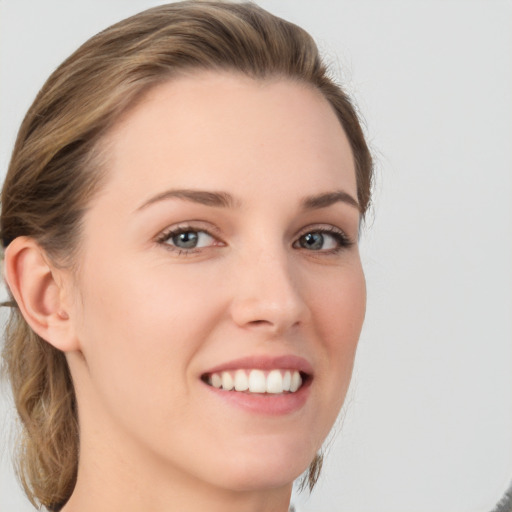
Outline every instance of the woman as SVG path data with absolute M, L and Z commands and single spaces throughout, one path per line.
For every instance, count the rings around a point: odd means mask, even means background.
M 21 126 L 2 194 L 1 231 L 5 251 L 4 274 L 13 299 L 3 356 L 25 432 L 20 462 L 23 485 L 33 503 L 64 512 L 131 510 L 287 510 L 293 481 L 309 466 L 309 486 L 316 482 L 321 460 L 317 454 L 344 401 L 365 309 L 365 285 L 357 245 L 358 229 L 370 201 L 371 159 L 355 111 L 343 91 L 329 79 L 312 40 L 304 31 L 250 4 L 187 2 L 153 8 L 117 24 L 89 40 L 58 68 L 42 89 Z

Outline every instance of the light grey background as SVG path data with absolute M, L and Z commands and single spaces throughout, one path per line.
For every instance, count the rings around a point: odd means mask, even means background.
M 313 512 L 490 512 L 512 478 L 512 2 L 496 0 L 260 0 L 259 4 L 311 31 L 336 72 L 358 103 L 377 162 L 377 181 L 374 214 L 363 233 L 362 249 L 368 284 L 368 310 L 343 423 L 331 440 L 324 475 L 312 497 L 297 496 L 300 511 Z M 0 0 L 0 172 L 5 173 L 18 124 L 48 74 L 85 39 L 118 19 L 162 2 L 146 0 Z M 4 392 L 0 400 L 0 511 L 29 511 L 9 469 L 9 437 L 13 427 L 12 406 Z

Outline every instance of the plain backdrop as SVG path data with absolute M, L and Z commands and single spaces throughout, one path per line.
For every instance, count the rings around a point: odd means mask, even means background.
M 377 178 L 373 211 L 362 233 L 362 254 L 368 282 L 368 308 L 352 385 L 342 418 L 329 441 L 324 475 L 312 496 L 299 495 L 294 499 L 302 512 L 490 512 L 512 478 L 512 2 L 496 0 L 260 0 L 261 5 L 312 32 L 335 73 L 357 101 L 376 160 Z M 115 21 L 162 2 L 147 0 L 0 0 L 0 173 L 5 173 L 17 129 L 25 112 L 49 73 L 87 38 Z M 11 402 L 5 388 L 0 397 L 0 511 L 31 511 L 15 482 L 10 466 L 11 437 L 14 425 Z

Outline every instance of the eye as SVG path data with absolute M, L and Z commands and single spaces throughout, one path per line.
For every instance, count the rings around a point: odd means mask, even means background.
M 171 249 L 177 250 L 181 252 L 191 251 L 202 248 L 215 245 L 219 242 L 210 234 L 207 231 L 185 227 L 182 227 L 165 232 L 157 241 L 167 246 Z
M 323 229 L 311 230 L 301 235 L 294 244 L 294 247 L 297 247 L 311 251 L 320 251 L 333 253 L 351 245 L 352 243 L 344 233 L 333 228 Z

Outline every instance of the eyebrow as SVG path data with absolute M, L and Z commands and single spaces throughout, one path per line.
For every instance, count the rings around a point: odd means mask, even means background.
M 226 192 L 217 192 L 187 189 L 173 189 L 161 193 L 154 196 L 142 204 L 136 211 L 142 210 L 155 203 L 166 200 L 175 198 L 185 200 L 212 207 L 233 208 L 240 204 L 232 195 Z M 360 205 L 351 195 L 343 191 L 334 191 L 305 197 L 301 202 L 302 209 L 307 210 L 322 209 L 337 203 L 341 202 L 353 207 L 360 211 Z
M 176 198 L 185 200 L 208 206 L 215 207 L 233 208 L 235 206 L 236 202 L 230 194 L 223 192 L 214 192 L 198 190 L 181 189 L 179 190 L 169 190 L 152 197 L 140 206 L 137 211 L 142 210 L 153 204 L 164 200 Z
M 319 209 L 328 207 L 336 203 L 341 202 L 349 205 L 355 208 L 359 211 L 361 211 L 360 205 L 356 199 L 346 192 L 342 191 L 333 191 L 335 192 L 323 193 L 307 197 L 303 199 L 302 204 L 303 208 L 307 210 L 310 209 Z

